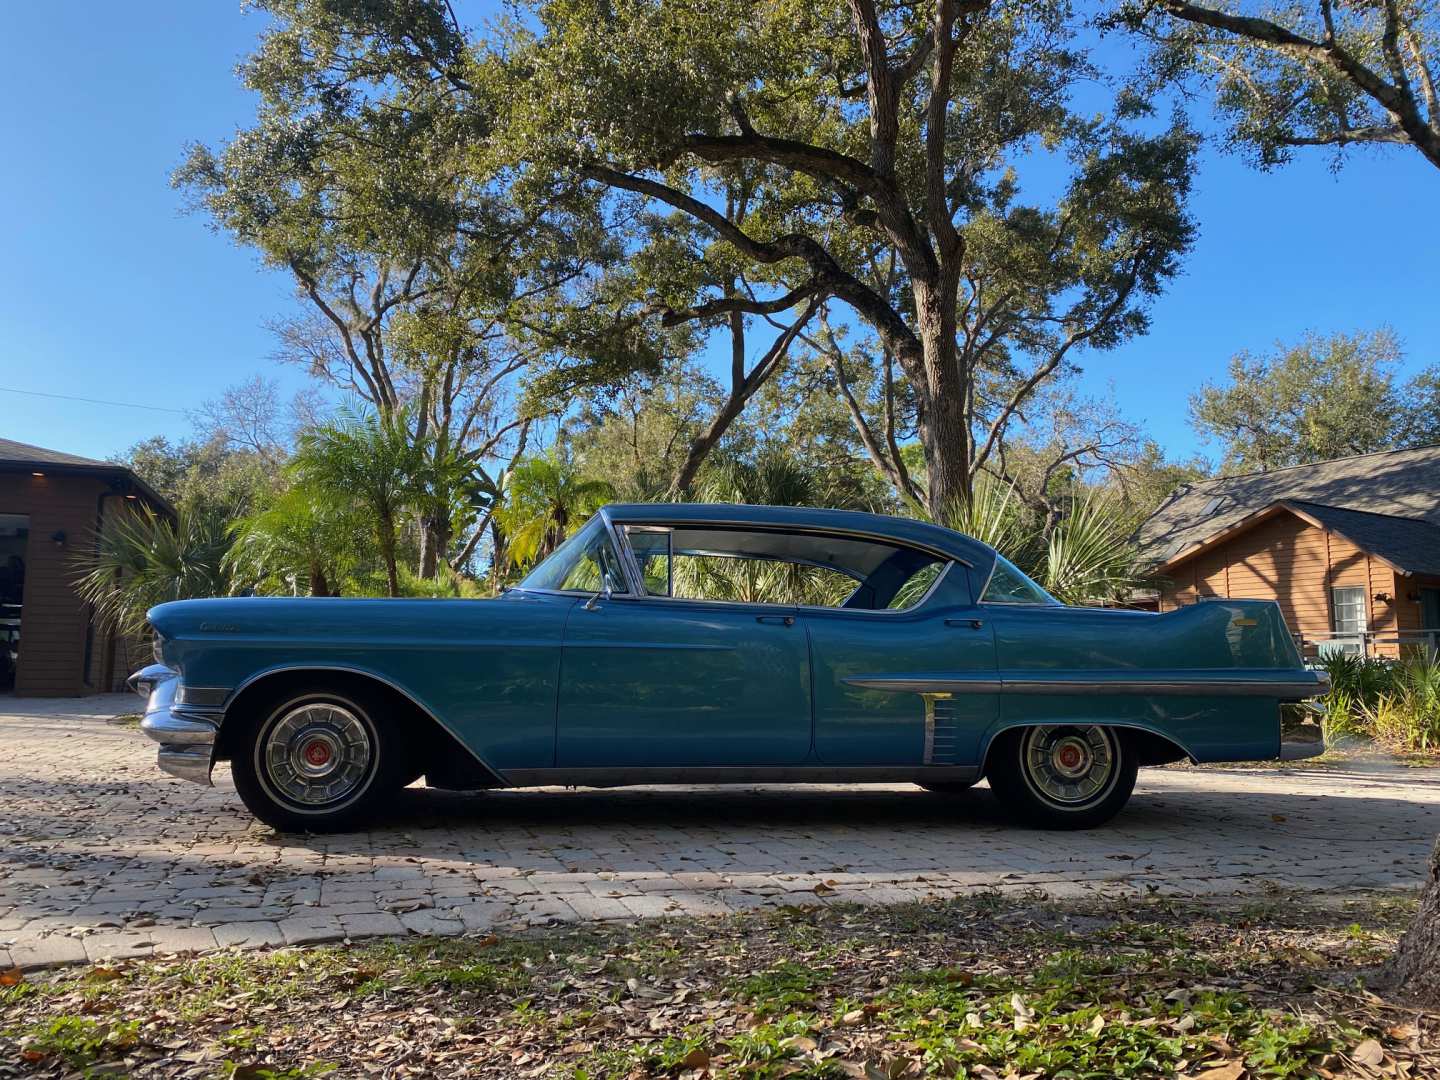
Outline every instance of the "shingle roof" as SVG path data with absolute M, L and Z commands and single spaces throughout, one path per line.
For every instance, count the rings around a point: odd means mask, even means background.
M 169 503 L 145 481 L 125 465 L 115 462 L 92 459 L 6 439 L 0 437 L 0 471 L 19 469 L 50 470 L 74 474 L 97 474 L 120 478 L 140 491 L 152 505 L 168 513 L 174 512 Z
M 1404 518 L 1296 501 L 1289 504 L 1309 514 L 1327 529 L 1344 537 L 1362 549 L 1385 560 L 1395 567 L 1412 574 L 1440 575 L 1440 526 L 1411 518 Z
M 1231 529 L 1270 506 L 1288 501 L 1320 506 L 1340 515 L 1349 510 L 1370 518 L 1404 519 L 1440 528 L 1440 445 L 1360 455 L 1307 465 L 1198 482 L 1181 488 L 1140 527 L 1136 539 L 1146 563 L 1157 567 L 1219 533 Z M 1371 521 L 1366 535 L 1391 534 L 1398 528 L 1404 528 L 1410 544 L 1429 534 L 1396 525 L 1382 529 Z M 1366 523 L 1351 522 L 1357 527 L 1366 528 Z
M 28 465 L 65 465 L 85 467 L 124 468 L 113 463 L 73 455 L 11 440 L 0 438 L 0 463 Z

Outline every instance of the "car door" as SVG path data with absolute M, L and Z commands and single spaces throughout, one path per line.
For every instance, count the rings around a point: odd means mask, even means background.
M 794 605 L 675 597 L 669 529 L 631 525 L 613 535 L 630 570 L 631 590 L 574 607 L 567 621 L 563 645 L 557 724 L 557 766 L 564 768 L 779 766 L 805 763 L 812 749 L 809 648 Z M 628 537 L 634 534 L 664 545 L 663 569 L 658 580 L 635 560 Z
M 813 666 L 817 756 L 821 764 L 843 766 L 882 765 L 977 765 L 981 736 L 997 718 L 999 701 L 993 633 L 982 611 L 975 605 L 966 566 L 952 562 L 944 566 L 929 590 L 904 609 L 804 608 L 801 617 L 810 639 Z

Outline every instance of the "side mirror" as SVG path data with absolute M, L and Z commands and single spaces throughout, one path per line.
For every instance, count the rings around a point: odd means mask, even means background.
M 607 580 L 603 582 L 602 590 L 591 596 L 584 605 L 584 609 L 591 612 L 597 608 L 599 600 L 603 597 L 607 602 L 612 598 L 613 592 Z

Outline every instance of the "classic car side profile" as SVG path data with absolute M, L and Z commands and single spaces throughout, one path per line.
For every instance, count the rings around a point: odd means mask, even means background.
M 928 523 L 848 511 L 712 504 L 608 505 L 519 583 L 494 601 L 229 597 L 162 604 L 149 612 L 158 662 L 131 677 L 149 703 L 141 728 L 160 744 L 158 764 L 175 776 L 209 785 L 214 763 L 228 759 L 239 796 L 258 818 L 282 830 L 334 831 L 373 821 L 401 789 L 423 776 L 430 786 L 461 790 L 549 785 L 604 786 L 662 783 L 912 782 L 937 793 L 958 791 L 984 778 L 1006 808 L 1037 826 L 1080 829 L 1107 821 L 1128 801 L 1140 765 L 1282 757 L 1281 705 L 1323 693 L 1323 676 L 1306 670 L 1274 602 L 1220 599 L 1162 614 L 1061 605 L 985 544 Z

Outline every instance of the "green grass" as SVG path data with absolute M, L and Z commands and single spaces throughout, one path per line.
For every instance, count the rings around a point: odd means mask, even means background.
M 38 975 L 0 996 L 0 1058 L 102 1073 L 130 1054 L 140 1063 L 184 1048 L 238 1079 L 318 1076 L 347 1049 L 344 1069 L 363 1071 L 378 1028 L 408 1047 L 406 1068 L 510 1076 L 530 1073 L 581 1080 L 655 1080 L 707 1073 L 716 1080 L 829 1080 L 843 1076 L 964 1078 L 1035 1074 L 1046 1077 L 1170 1076 L 1223 1063 L 1242 1064 L 1251 1080 L 1306 1076 L 1369 1037 L 1403 1057 L 1390 1015 L 1367 1006 L 1362 981 L 1390 951 L 1414 904 L 1388 896 L 1322 903 L 1278 893 L 1214 906 L 1171 899 L 1070 905 L 1010 896 L 871 909 L 829 904 L 709 920 L 677 920 L 496 938 L 424 939 L 219 955 L 183 961 L 135 961 Z
M 138 1020 L 119 1021 L 97 1020 L 81 1016 L 61 1015 L 47 1021 L 31 1025 L 21 1035 L 22 1059 L 29 1061 L 38 1061 L 50 1057 L 57 1058 L 71 1069 L 87 1077 L 122 1076 L 126 1070 L 106 1068 L 108 1064 L 116 1061 L 137 1044 L 140 1025 Z

